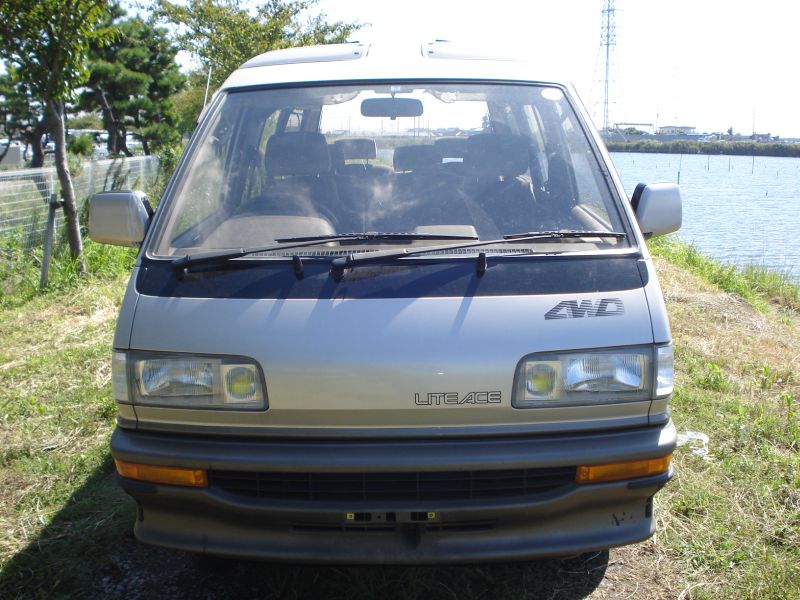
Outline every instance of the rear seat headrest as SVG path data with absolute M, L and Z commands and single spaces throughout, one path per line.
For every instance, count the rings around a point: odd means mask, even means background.
M 375 159 L 377 156 L 376 144 L 374 140 L 366 138 L 354 138 L 338 140 L 333 144 L 342 151 L 344 160 L 353 160 L 357 159 L 368 160 Z
M 465 163 L 470 173 L 477 176 L 497 176 L 512 177 L 525 173 L 529 167 L 529 143 L 523 136 L 510 134 L 497 134 L 487 133 L 470 136 L 467 141 L 467 152 L 465 158 Z
M 336 171 L 340 170 L 345 165 L 345 161 L 344 154 L 341 147 L 336 145 L 337 144 L 333 143 L 328 145 L 328 149 L 330 158 L 331 166 L 331 170 Z
M 327 143 L 323 134 L 315 132 L 288 132 L 274 135 L 268 139 L 265 154 L 265 164 L 267 176 L 303 176 L 316 175 L 329 172 L 331 166 Z
M 409 145 L 407 146 L 399 146 L 394 150 L 393 165 L 395 171 L 428 171 L 440 168 L 442 163 L 442 155 L 441 150 L 433 145 Z
M 441 150 L 443 158 L 462 158 L 466 155 L 467 149 L 467 137 L 447 137 L 434 140 L 434 145 Z

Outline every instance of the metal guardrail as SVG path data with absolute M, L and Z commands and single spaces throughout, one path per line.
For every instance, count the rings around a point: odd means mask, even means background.
M 0 238 L 13 234 L 21 235 L 21 241 L 26 249 L 42 244 L 47 226 L 47 218 L 49 203 L 54 194 L 60 198 L 60 186 L 54 166 L 45 168 L 10 171 L 0 171 Z M 146 189 L 155 182 L 158 171 L 158 159 L 152 155 L 120 159 L 104 160 L 84 163 L 79 172 L 73 173 L 73 184 L 80 211 L 88 198 L 96 192 L 114 189 Z M 63 223 L 63 214 L 58 210 L 55 226 L 59 228 Z

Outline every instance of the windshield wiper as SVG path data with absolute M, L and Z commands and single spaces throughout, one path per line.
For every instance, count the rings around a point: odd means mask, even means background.
M 340 236 L 324 236 L 304 238 L 294 243 L 281 243 L 245 248 L 220 250 L 194 254 L 188 254 L 175 259 L 171 263 L 172 271 L 183 273 L 189 267 L 194 265 L 223 263 L 238 258 L 257 253 L 305 247 L 316 245 L 322 242 L 330 242 L 351 239 L 348 235 Z
M 459 235 L 428 233 L 398 232 L 367 232 L 361 233 L 356 232 L 352 233 L 333 234 L 317 236 L 301 237 L 279 238 L 274 241 L 284 243 L 292 242 L 349 240 L 358 242 L 362 241 L 369 242 L 379 241 L 416 240 L 479 240 L 478 236 L 472 235 Z
M 384 241 L 401 240 L 406 241 L 431 239 L 456 240 L 478 240 L 476 236 L 434 234 L 430 233 L 392 233 L 369 232 L 365 233 L 352 233 L 334 234 L 276 239 L 274 244 L 245 248 L 220 250 L 194 254 L 188 254 L 174 260 L 170 263 L 174 272 L 184 274 L 187 268 L 194 265 L 220 264 L 234 259 L 257 253 L 306 247 L 322 243 L 348 241 Z
M 359 265 L 396 260 L 402 258 L 426 253 L 517 242 L 534 242 L 558 239 L 574 239 L 588 237 L 603 237 L 624 238 L 627 234 L 623 232 L 567 230 L 554 230 L 552 231 L 531 232 L 506 235 L 499 239 L 489 240 L 481 240 L 459 244 L 451 244 L 420 247 L 418 248 L 367 252 L 336 258 L 331 261 L 331 273 L 335 280 L 341 280 L 346 270 Z M 478 274 L 482 275 L 487 268 L 485 252 L 478 255 Z
M 590 237 L 613 238 L 624 238 L 627 234 L 623 232 L 608 231 L 602 230 L 555 230 L 551 231 L 529 232 L 510 234 L 502 236 L 504 240 L 523 240 L 529 238 L 533 238 L 534 240 L 549 239 L 592 238 Z

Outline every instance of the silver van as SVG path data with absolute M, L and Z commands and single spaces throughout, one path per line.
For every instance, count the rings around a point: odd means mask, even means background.
M 670 457 L 677 442 L 667 403 L 673 387 L 673 353 L 667 313 L 644 239 L 680 228 L 682 200 L 674 184 L 640 185 L 629 202 L 596 130 L 569 85 L 540 76 L 525 62 L 483 59 L 452 44 L 437 42 L 407 51 L 355 44 L 281 50 L 255 57 L 232 74 L 207 108 L 155 214 L 140 191 L 98 193 L 90 203 L 90 234 L 96 241 L 142 247 L 119 316 L 113 350 L 113 388 L 120 412 L 111 445 L 120 484 L 138 505 L 135 534 L 143 542 L 200 553 L 272 560 L 336 563 L 432 563 L 516 560 L 578 553 L 641 541 L 654 533 L 653 496 L 671 477 Z

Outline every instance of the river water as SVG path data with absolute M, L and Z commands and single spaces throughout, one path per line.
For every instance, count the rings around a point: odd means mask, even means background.
M 800 159 L 792 158 L 622 153 L 611 153 L 612 158 L 629 198 L 638 182 L 650 183 L 664 181 L 680 183 L 683 204 L 683 226 L 677 235 L 704 253 L 720 260 L 741 265 L 756 264 L 785 272 L 796 281 L 800 281 Z

